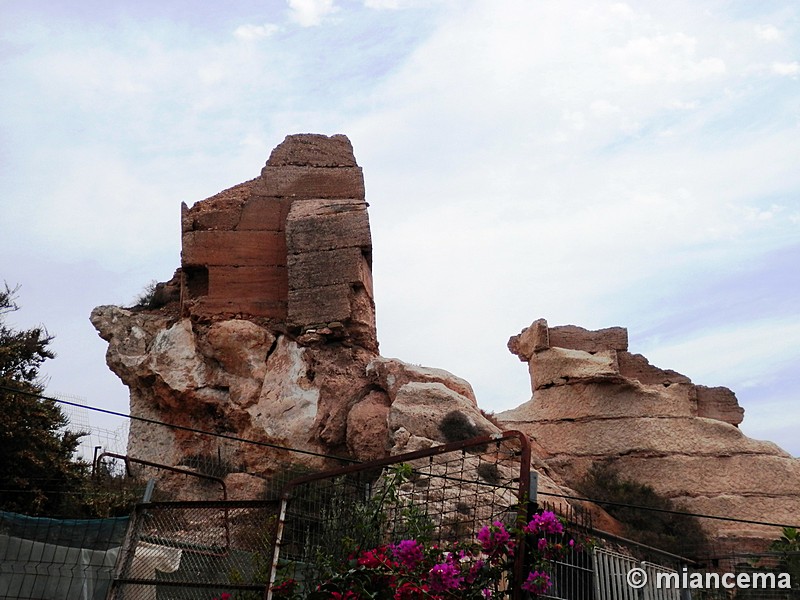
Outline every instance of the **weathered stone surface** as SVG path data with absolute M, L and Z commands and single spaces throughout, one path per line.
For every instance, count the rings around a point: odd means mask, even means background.
M 729 423 L 737 426 L 743 421 L 744 415 L 744 409 L 738 405 L 738 401 L 732 391 L 724 387 L 708 387 L 700 385 L 696 386 L 697 394 L 697 416 L 715 419 Z
M 286 240 L 290 252 L 295 253 L 328 250 L 351 247 L 371 249 L 372 244 L 366 207 L 366 203 L 360 199 L 340 199 L 336 200 L 297 200 L 292 203 L 287 223 Z
M 235 226 L 236 231 L 246 231 L 250 230 L 283 232 L 285 229 L 291 200 L 260 195 L 253 193 L 242 207 L 239 219 Z
M 392 400 L 396 399 L 399 389 L 409 382 L 432 383 L 440 383 L 454 392 L 468 399 L 474 407 L 478 407 L 474 392 L 469 382 L 445 370 L 409 364 L 398 359 L 379 357 L 373 359 L 367 366 L 367 374 L 371 381 L 378 385 L 387 392 Z
M 690 378 L 671 370 L 663 370 L 651 365 L 645 357 L 639 354 L 634 354 L 624 351 L 617 351 L 617 358 L 621 375 L 626 378 L 636 380 L 643 384 L 657 384 L 666 385 L 676 383 L 690 383 Z
M 549 336 L 549 329 L 547 323 L 544 319 L 538 319 L 525 329 L 519 334 L 510 338 L 508 343 L 508 347 L 511 352 L 519 357 L 521 361 L 526 362 L 530 360 L 534 353 L 546 349 L 550 347 Z
M 286 265 L 287 249 L 283 233 L 270 231 L 194 231 L 183 235 L 182 263 L 186 265 L 225 266 L 252 266 L 259 267 L 279 265 Z
M 306 325 L 319 324 L 326 324 L 332 321 L 344 321 L 348 319 L 351 313 L 350 295 L 351 287 L 347 283 L 338 285 L 324 286 L 313 288 L 305 288 L 297 290 L 289 290 L 289 309 L 288 319 L 291 324 L 301 327 Z
M 533 437 L 533 446 L 549 470 L 567 485 L 576 486 L 597 461 L 611 461 L 622 477 L 653 486 L 656 491 L 689 509 L 706 514 L 761 520 L 768 514 L 772 520 L 800 514 L 800 462 L 770 442 L 753 441 L 738 430 L 743 413 L 730 389 L 696 386 L 685 375 L 651 366 L 645 357 L 627 352 L 627 337 L 619 327 L 592 333 L 573 326 L 548 329 L 549 349 L 542 349 L 546 323 L 541 319 L 509 343 L 511 351 L 528 360 L 534 391 L 532 399 L 518 408 L 495 415 L 504 426 L 521 430 Z M 705 520 L 703 525 L 713 537 L 755 548 L 776 531 L 728 522 Z
M 347 446 L 352 455 L 361 457 L 365 460 L 376 460 L 388 454 L 389 433 L 387 420 L 390 401 L 384 392 L 373 391 L 352 407 L 347 416 Z
M 608 349 L 591 354 L 582 350 L 566 349 L 558 347 L 552 347 L 535 354 L 535 368 L 531 365 L 531 372 L 534 389 L 584 381 L 592 381 L 608 378 L 616 379 L 620 378 L 616 358 L 616 351 Z
M 265 302 L 286 303 L 288 292 L 288 275 L 286 267 L 278 266 L 244 266 L 240 267 L 222 266 L 209 269 L 209 292 L 207 296 L 208 300 L 228 300 L 235 301 L 242 298 L 253 298 L 255 302 Z
M 305 252 L 301 254 L 292 254 L 288 256 L 288 267 L 292 275 L 294 285 L 303 287 L 294 288 L 299 290 L 339 284 L 349 284 L 361 281 L 365 273 L 369 269 L 360 248 L 354 247 L 347 247 L 330 250 Z
M 592 353 L 611 349 L 621 351 L 628 350 L 628 340 L 627 329 L 620 327 L 614 327 L 592 331 L 572 325 L 549 327 L 549 341 L 550 347 L 557 347 L 584 351 Z
M 248 200 L 257 181 L 256 179 L 236 185 L 213 196 L 195 204 L 190 209 L 185 203 L 181 203 L 181 227 L 183 233 L 199 230 L 233 230 L 239 221 L 242 208 Z
M 533 436 L 553 455 L 616 457 L 623 453 L 655 456 L 672 454 L 695 455 L 711 457 L 723 456 L 732 452 L 752 454 L 768 454 L 788 456 L 771 443 L 746 438 L 735 426 L 711 419 L 671 417 L 656 418 L 650 417 L 610 418 L 591 419 L 571 421 L 537 421 L 530 423 L 514 422 L 515 427 Z
M 243 320 L 230 320 L 212 324 L 207 331 L 204 340 L 207 344 L 207 350 L 201 347 L 203 354 L 218 361 L 227 372 L 237 376 L 263 381 L 266 373 L 266 362 L 267 354 L 272 347 L 276 340 L 275 336 L 267 330 L 249 321 Z
M 443 418 L 454 411 L 463 414 L 466 420 L 476 430 L 476 436 L 499 432 L 499 429 L 483 417 L 474 402 L 468 398 L 453 391 L 441 383 L 435 382 L 430 383 L 413 381 L 403 385 L 397 390 L 389 411 L 388 420 L 389 429 L 392 433 L 402 427 L 417 436 L 443 443 L 454 440 L 448 440 L 441 428 Z
M 637 417 L 691 417 L 695 415 L 693 397 L 694 386 L 687 384 L 676 384 L 662 390 L 654 389 L 641 385 L 636 380 L 617 384 L 605 382 L 571 384 L 566 389 L 559 387 L 539 388 L 535 393 L 535 398 L 515 408 L 495 416 L 503 422 L 510 425 L 516 422 L 574 420 L 591 418 L 606 419 Z
M 353 153 L 353 148 L 348 138 L 343 135 L 336 135 L 329 137 L 317 134 L 299 134 L 287 136 L 284 141 L 273 150 L 266 164 L 271 167 L 284 166 L 343 167 L 357 167 Z
M 360 166 L 321 169 L 317 167 L 297 166 L 272 166 L 268 165 L 261 170 L 261 177 L 254 189 L 255 193 L 266 196 L 278 197 L 327 199 L 336 198 L 363 198 L 365 194 L 363 175 Z
M 711 497 L 735 494 L 743 497 L 762 496 L 779 497 L 795 497 L 798 491 L 796 483 L 800 477 L 800 460 L 775 454 L 754 455 L 748 454 L 715 455 L 712 459 L 707 456 L 673 455 L 658 457 L 625 457 L 618 463 L 624 470 L 624 474 L 635 480 L 649 479 L 654 472 L 662 475 L 650 484 L 659 493 L 669 498 Z
M 313 444 L 312 434 L 317 414 L 320 392 L 309 373 L 310 368 L 306 356 L 307 351 L 285 337 L 280 337 L 274 350 L 267 361 L 269 376 L 264 383 L 257 404 L 248 408 L 253 423 L 271 439 L 283 444 L 300 444 L 303 448 Z

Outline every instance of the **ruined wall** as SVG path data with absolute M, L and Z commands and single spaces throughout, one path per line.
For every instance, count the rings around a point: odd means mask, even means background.
M 362 172 L 356 162 L 350 142 L 345 136 L 291 135 L 273 151 L 260 176 L 195 204 L 191 209 L 181 204 L 182 246 L 181 314 L 202 319 L 229 317 L 265 317 L 313 335 L 344 335 L 347 328 L 364 345 L 376 339 L 371 268 L 372 246 Z

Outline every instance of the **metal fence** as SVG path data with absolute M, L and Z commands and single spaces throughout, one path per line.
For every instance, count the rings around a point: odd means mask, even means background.
M 118 518 L 69 520 L 33 517 L 0 511 L 0 600 L 26 600 L 35 599 L 58 600 L 105 600 L 120 546 L 127 530 L 129 521 L 127 517 Z
M 328 562 L 345 563 L 351 553 L 402 539 L 424 528 L 434 542 L 472 541 L 482 526 L 498 521 L 511 525 L 527 515 L 527 499 L 530 492 L 530 447 L 526 435 L 516 431 L 452 443 L 300 478 L 290 482 L 283 494 L 271 572 L 271 584 L 275 581 L 280 568 L 288 564 L 295 568 L 294 576 L 301 580 L 313 578 L 322 556 Z M 519 582 L 524 569 L 524 553 L 518 552 L 511 577 Z M 392 465 L 407 465 L 405 472 L 397 468 Z
M 256 600 L 262 598 L 265 590 L 274 538 L 278 504 L 270 501 L 176 502 L 140 504 L 136 507 L 127 537 L 122 547 L 108 600 L 209 600 L 224 593 L 235 593 L 237 600 Z

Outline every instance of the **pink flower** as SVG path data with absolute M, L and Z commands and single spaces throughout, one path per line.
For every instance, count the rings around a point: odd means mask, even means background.
M 396 559 L 402 564 L 412 569 L 416 567 L 424 558 L 423 549 L 423 545 L 419 542 L 415 540 L 403 540 L 392 547 L 392 552 Z
M 545 535 L 550 534 L 561 534 L 563 531 L 563 525 L 555 514 L 550 511 L 545 511 L 540 514 L 534 515 L 533 519 L 523 528 L 525 533 Z
M 510 543 L 511 535 L 500 521 L 496 521 L 490 526 L 485 526 L 481 528 L 476 537 L 482 548 L 486 552 L 490 554 L 501 553 L 506 550 L 511 550 L 514 545 L 512 541 Z
M 546 538 L 540 538 L 537 542 L 537 548 L 540 552 L 544 551 L 547 547 L 548 546 L 548 542 Z
M 433 566 L 428 575 L 428 582 L 432 591 L 437 592 L 442 592 L 459 588 L 464 579 L 459 570 L 453 563 L 441 563 Z
M 532 571 L 529 575 L 525 582 L 522 584 L 521 588 L 534 594 L 544 594 L 552 585 L 550 577 L 546 572 L 540 571 Z

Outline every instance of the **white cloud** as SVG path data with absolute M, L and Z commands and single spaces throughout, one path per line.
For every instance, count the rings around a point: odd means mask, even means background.
M 771 69 L 773 73 L 784 76 L 789 76 L 798 74 L 800 71 L 800 63 L 796 62 L 777 62 L 773 63 Z
M 321 24 L 324 18 L 339 10 L 335 5 L 333 0 L 287 0 L 290 10 L 290 19 L 295 22 L 304 27 L 308 27 L 317 26 Z
M 631 82 L 640 84 L 664 81 L 672 83 L 679 82 L 690 82 L 726 73 L 725 61 L 717 57 L 700 58 L 696 56 L 697 39 L 679 32 L 634 39 L 610 52 L 619 60 L 621 68 Z
M 782 32 L 777 28 L 771 25 L 756 25 L 754 29 L 757 37 L 763 41 L 772 42 L 781 40 L 783 36 Z
M 234 31 L 234 36 L 243 40 L 252 40 L 269 37 L 279 30 L 279 28 L 276 24 L 266 23 L 261 25 L 245 24 L 238 27 Z
M 379 10 L 396 10 L 400 8 L 401 4 L 400 0 L 364 0 L 364 6 L 368 8 Z

